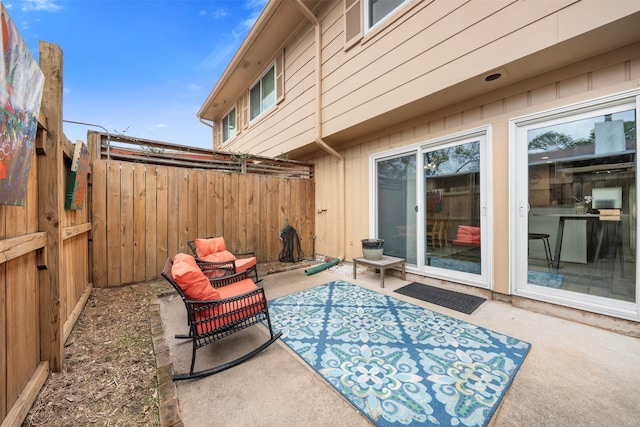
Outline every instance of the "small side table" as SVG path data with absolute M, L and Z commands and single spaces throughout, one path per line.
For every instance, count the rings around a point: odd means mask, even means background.
M 353 278 L 356 279 L 356 270 L 357 264 L 373 267 L 380 270 L 380 284 L 381 288 L 384 288 L 384 282 L 385 270 L 392 267 L 401 266 L 402 276 L 402 280 L 405 280 L 406 274 L 405 269 L 406 259 L 399 258 L 383 255 L 381 259 L 377 260 L 369 260 L 362 257 L 356 258 L 353 259 Z

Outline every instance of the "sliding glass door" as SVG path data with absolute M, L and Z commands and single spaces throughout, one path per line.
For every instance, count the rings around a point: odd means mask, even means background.
M 416 222 L 416 154 L 404 154 L 398 156 L 380 159 L 376 163 L 376 198 L 377 202 L 375 209 L 377 220 L 377 238 L 384 239 L 384 254 L 387 255 L 406 259 L 408 264 L 417 264 L 416 247 L 417 243 Z
M 518 293 L 537 296 L 550 301 L 612 314 L 637 312 L 637 163 L 636 98 L 621 98 L 549 113 L 516 124 L 517 168 L 526 172 L 518 176 L 517 197 L 520 201 L 517 216 L 517 255 L 515 284 Z
M 487 219 L 487 148 L 485 131 L 477 134 L 435 142 L 423 148 L 423 171 L 424 191 L 422 220 L 424 224 L 423 269 L 432 275 L 439 276 L 485 287 L 489 286 L 488 252 L 490 237 Z
M 405 258 L 409 268 L 427 275 L 483 287 L 490 287 L 489 251 L 491 236 L 488 226 L 488 158 L 487 129 L 461 134 L 428 142 L 394 155 L 374 157 L 375 182 L 374 197 L 374 235 L 384 240 L 384 254 Z

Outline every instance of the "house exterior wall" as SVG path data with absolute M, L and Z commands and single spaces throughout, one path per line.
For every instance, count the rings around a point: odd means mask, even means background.
M 286 155 L 314 163 L 316 212 L 315 253 L 349 260 L 362 255 L 360 240 L 370 236 L 370 194 L 375 180 L 370 173 L 370 155 L 489 125 L 492 149 L 492 276 L 488 287 L 499 294 L 510 294 L 510 244 L 515 237 L 509 234 L 510 152 L 509 119 L 630 90 L 640 87 L 640 2 L 583 0 L 529 1 L 443 1 L 411 0 L 386 22 L 368 33 L 347 41 L 345 8 L 360 8 L 363 0 L 317 1 L 313 13 L 321 25 L 320 89 L 316 80 L 316 36 L 311 18 L 302 14 L 299 29 L 274 50 L 274 57 L 284 50 L 284 100 L 253 123 L 246 125 L 235 139 L 217 149 L 271 156 Z M 496 83 L 483 80 L 492 71 L 503 75 Z M 336 150 L 343 161 L 321 148 L 323 143 Z M 255 80 L 248 82 L 239 97 L 244 97 Z M 320 141 L 316 141 L 316 120 L 320 120 Z M 319 90 L 321 110 L 315 109 Z
M 636 43 L 516 84 L 503 90 L 460 102 L 385 131 L 360 138 L 354 144 L 339 151 L 345 157 L 346 173 L 346 260 L 361 256 L 360 239 L 369 237 L 369 155 L 395 148 L 413 144 L 465 130 L 487 125 L 492 125 L 493 160 L 493 177 L 494 246 L 492 250 L 494 261 L 493 287 L 496 292 L 509 294 L 509 229 L 504 225 L 509 223 L 509 142 L 508 121 L 512 118 L 640 87 L 640 43 Z M 317 214 L 316 229 L 316 252 L 329 255 L 339 253 L 337 224 L 339 220 L 334 192 L 337 177 L 335 162 L 328 154 L 313 159 L 316 177 L 316 205 L 320 204 L 327 210 Z
M 292 38 L 284 49 L 284 101 L 250 124 L 246 112 L 240 112 L 243 108 L 238 108 L 239 113 L 246 116 L 238 120 L 238 137 L 224 144 L 219 143 L 220 120 L 216 121 L 215 132 L 217 136 L 217 140 L 214 145 L 216 149 L 243 153 L 260 154 L 275 157 L 288 152 L 298 147 L 301 143 L 306 144 L 310 143 L 314 140 L 315 104 L 314 74 L 315 70 L 313 50 L 314 37 L 312 27 L 307 27 Z M 249 89 L 256 80 L 251 80 L 237 97 L 236 105 L 246 106 Z M 260 76 L 256 74 L 255 79 Z

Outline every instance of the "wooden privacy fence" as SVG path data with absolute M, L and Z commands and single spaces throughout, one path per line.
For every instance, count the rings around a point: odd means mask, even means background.
M 62 132 L 62 52 L 57 45 L 40 42 L 39 62 L 45 78 L 35 146 L 28 178 L 27 197 L 23 206 L 0 206 L 0 421 L 3 426 L 20 426 L 51 370 L 59 371 L 63 364 L 63 346 L 91 291 L 89 249 L 89 237 L 91 229 L 89 200 L 81 210 L 64 210 L 64 196 L 74 148 Z
M 314 225 L 314 187 L 312 166 L 300 162 L 231 154 L 93 132 L 88 133 L 88 144 L 92 158 L 89 174 L 89 196 L 80 210 L 65 210 L 64 203 L 74 146 L 62 132 L 62 50 L 56 45 L 40 41 L 39 63 L 45 77 L 36 143 L 36 154 L 32 157 L 25 206 L 0 206 L 0 422 L 3 427 L 21 425 L 50 371 L 60 371 L 63 367 L 64 345 L 94 286 L 113 286 L 157 278 L 167 257 L 179 252 L 189 252 L 186 241 L 197 237 L 224 236 L 230 251 L 254 250 L 259 262 L 276 261 L 282 246 L 278 234 L 287 222 L 298 230 L 304 253 L 311 257 Z M 137 150 L 111 147 L 112 142 L 123 142 L 141 146 Z
M 244 160 L 227 153 L 225 158 L 202 163 L 161 149 L 152 150 L 153 155 L 149 155 L 149 141 L 144 141 L 144 156 L 111 148 L 108 160 L 98 159 L 93 160 L 92 188 L 93 282 L 95 287 L 113 286 L 152 279 L 158 277 L 167 258 L 179 252 L 191 253 L 186 242 L 196 238 L 223 235 L 229 252 L 255 252 L 258 263 L 277 261 L 283 246 L 278 234 L 287 223 L 295 228 L 300 238 L 301 247 L 307 259 L 312 256 L 314 225 L 314 183 L 309 172 L 301 178 L 299 173 L 293 173 L 283 164 L 265 169 L 264 162 L 243 164 Z M 107 135 L 90 132 L 89 141 L 94 135 L 102 141 Z M 138 162 L 115 160 L 120 157 L 137 158 Z M 96 152 L 102 152 L 101 157 L 106 157 L 106 150 L 98 148 Z M 277 167 L 283 168 L 285 173 L 277 173 Z M 152 163 L 177 164 L 181 167 Z

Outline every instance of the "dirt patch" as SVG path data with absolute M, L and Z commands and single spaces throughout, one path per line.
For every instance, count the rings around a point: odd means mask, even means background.
M 169 286 L 164 280 L 114 288 L 102 288 L 93 290 L 65 345 L 64 352 L 64 364 L 62 372 L 51 373 L 25 420 L 22 426 L 55 426 L 88 425 L 110 426 L 159 425 L 158 395 L 156 373 L 156 363 L 149 321 L 150 306 L 158 294 L 169 291 Z
M 156 359 L 154 351 L 150 319 L 151 306 L 155 303 L 156 297 L 174 291 L 164 278 L 148 282 L 113 288 L 97 288 L 93 290 L 65 345 L 63 371 L 50 375 L 25 419 L 22 426 L 69 426 L 84 425 L 107 426 L 160 426 L 159 398 Z M 275 263 L 258 264 L 258 272 L 260 277 L 280 271 L 310 267 L 314 262 L 290 263 Z

